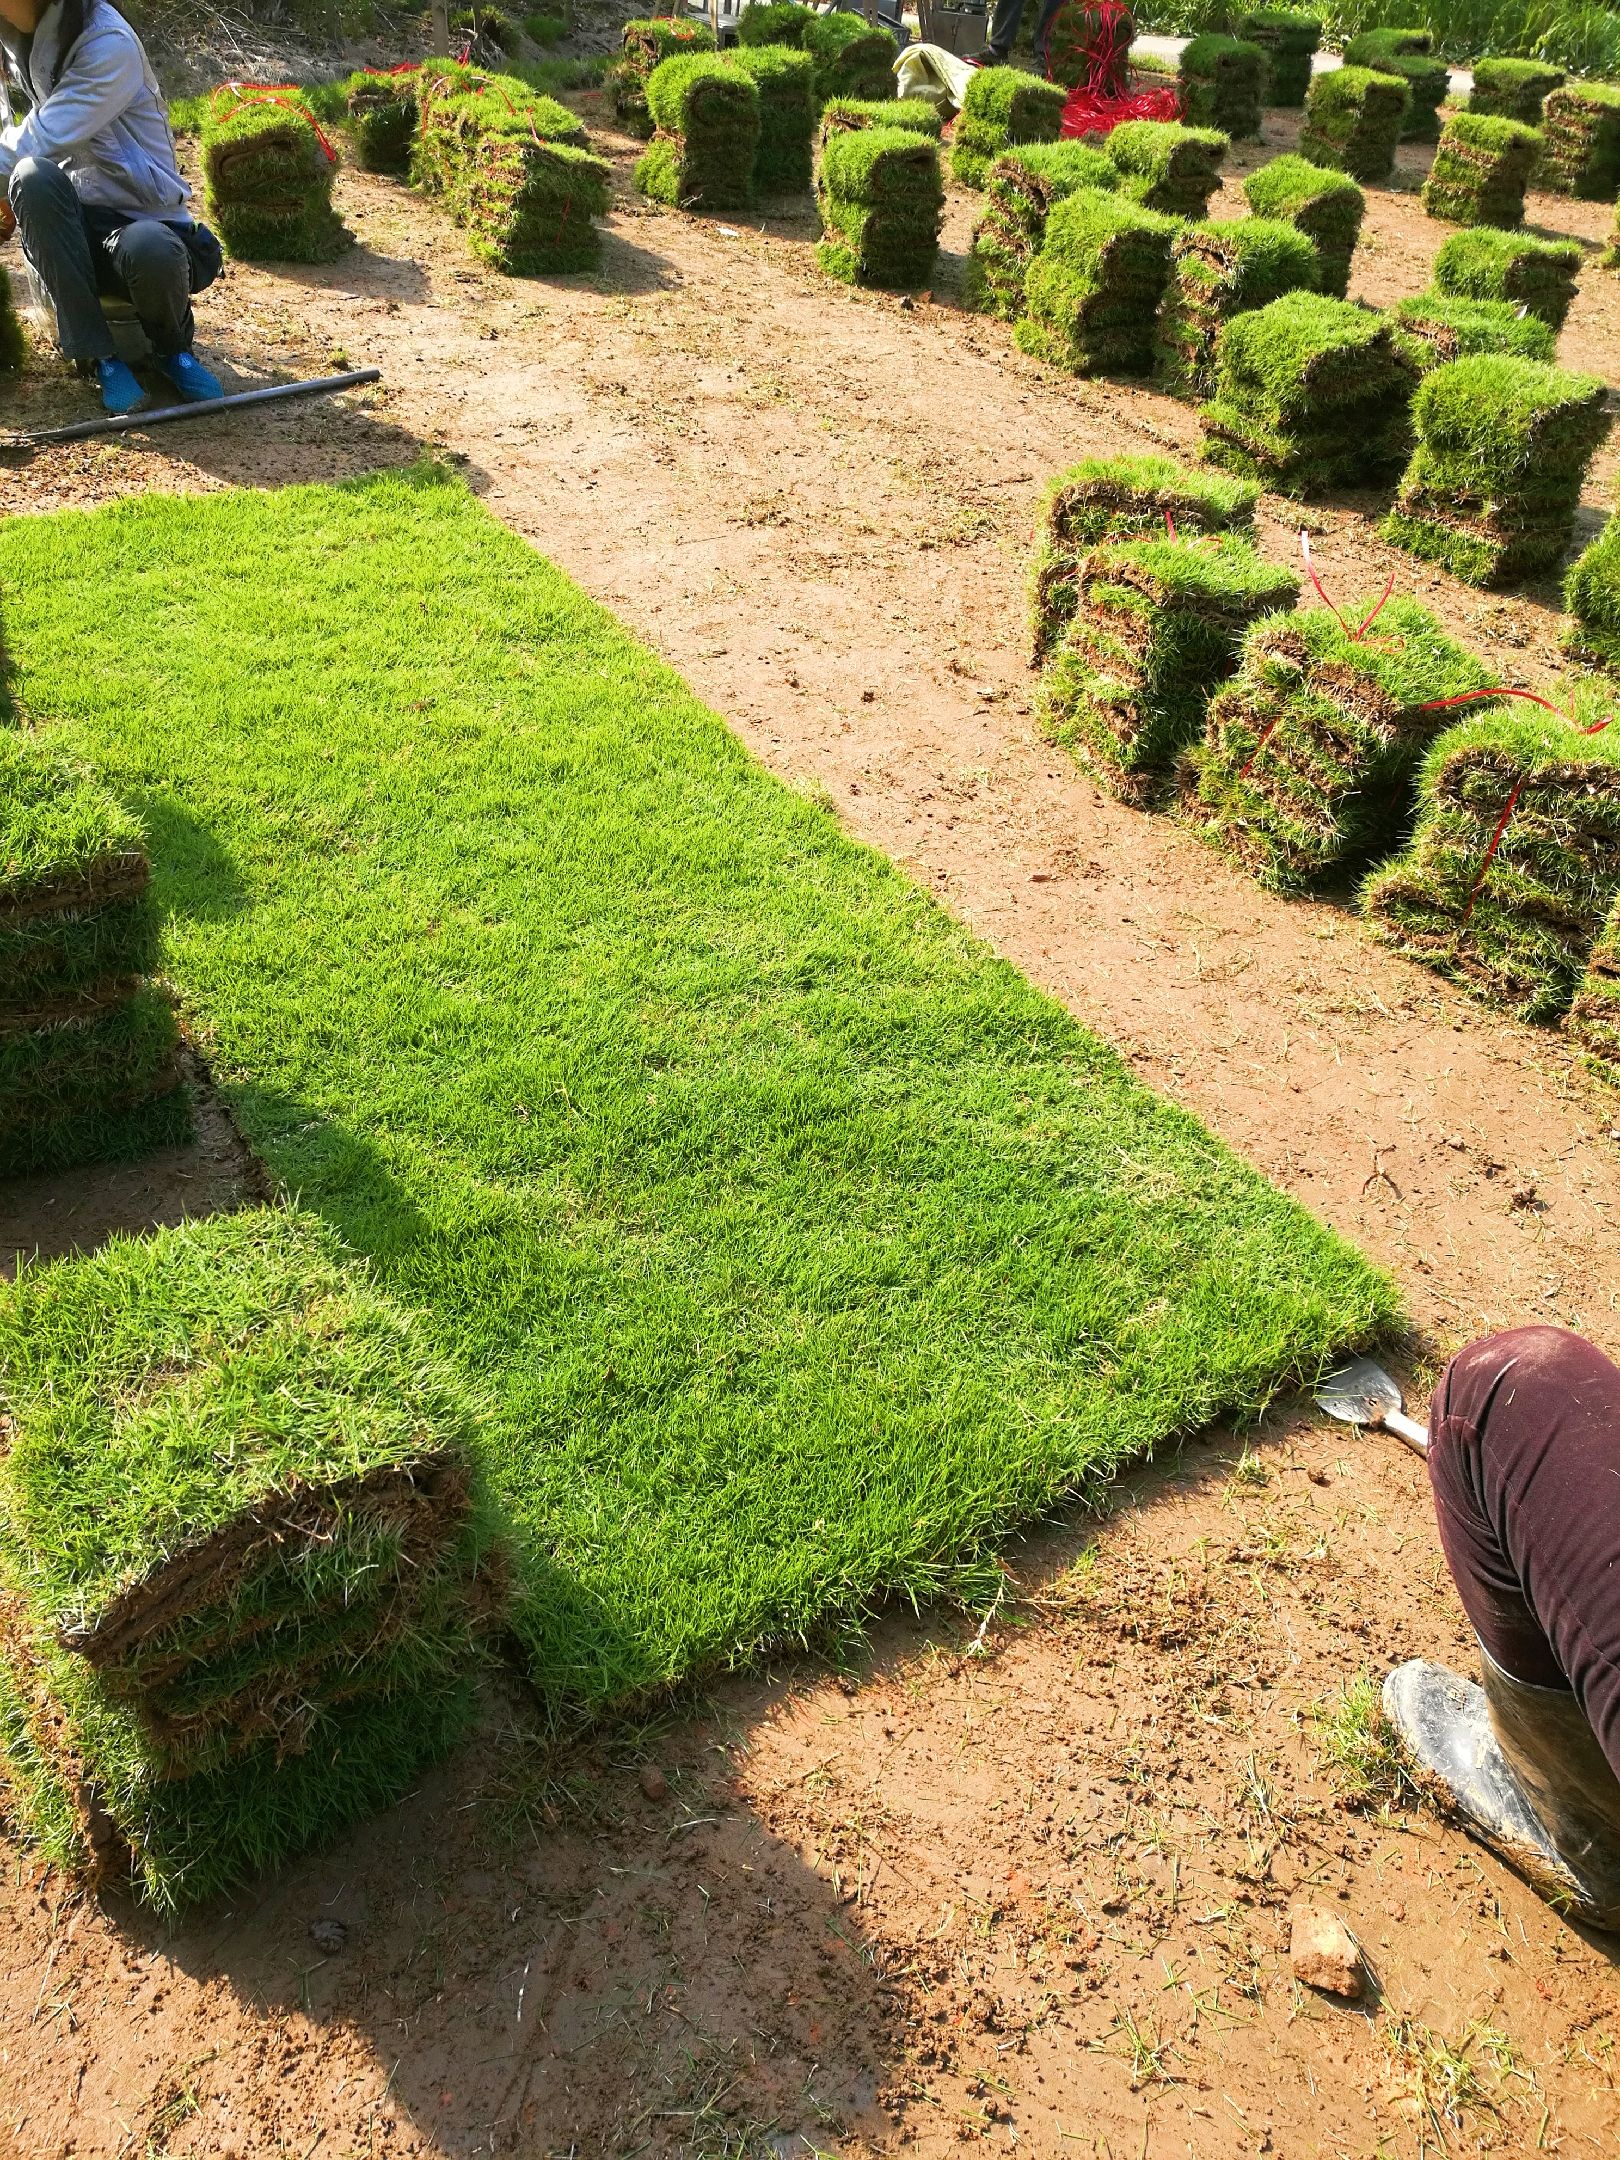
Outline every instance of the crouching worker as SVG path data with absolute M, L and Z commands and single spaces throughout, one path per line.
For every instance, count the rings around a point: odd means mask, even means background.
M 108 0 L 0 0 L 0 44 L 10 79 L 26 93 L 30 108 L 19 122 L 0 131 L 0 241 L 16 228 L 29 263 L 52 298 L 63 353 L 98 384 L 106 411 L 123 415 L 144 403 L 146 392 L 117 352 L 101 303 L 103 295 L 131 303 L 152 346 L 156 365 L 184 400 L 200 401 L 224 394 L 218 380 L 194 359 L 192 298 L 218 277 L 222 255 L 215 236 L 191 217 L 163 101 L 140 40 Z
M 1384 1684 L 1384 1708 L 1411 1757 L 1447 1794 L 1467 1826 L 1565 1914 L 1600 1930 L 1620 1930 L 1620 1473 L 1620 1370 L 1587 1342 L 1553 1327 L 1527 1326 L 1474 1343 L 1450 1361 L 1430 1409 L 1428 1462 L 1441 1542 L 1457 1591 L 1481 1646 L 1482 1687 L 1424 1660 L 1401 1665 Z

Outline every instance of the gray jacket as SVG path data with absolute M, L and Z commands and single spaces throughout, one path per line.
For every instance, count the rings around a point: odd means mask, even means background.
M 5 55 L 12 77 L 27 92 L 32 108 L 16 125 L 0 130 L 0 187 L 23 158 L 45 159 L 63 168 L 84 203 L 189 224 L 189 189 L 181 176 L 164 102 L 139 37 L 108 0 L 82 0 L 83 33 L 62 49 L 82 11 L 77 0 L 51 0 L 29 41 L 5 34 Z

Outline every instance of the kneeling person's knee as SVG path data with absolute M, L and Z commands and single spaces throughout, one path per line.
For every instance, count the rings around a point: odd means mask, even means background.
M 143 220 L 124 228 L 117 238 L 115 252 L 120 273 L 138 301 L 137 287 L 190 294 L 190 263 L 184 241 L 173 228 L 157 220 Z
M 77 200 L 71 182 L 59 166 L 47 159 L 24 156 L 14 167 L 7 185 L 7 198 L 14 213 L 21 220 L 42 207 L 66 205 L 77 211 Z

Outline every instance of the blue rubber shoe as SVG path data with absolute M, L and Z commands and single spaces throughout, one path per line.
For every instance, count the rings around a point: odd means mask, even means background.
M 157 356 L 155 365 L 187 402 L 202 402 L 220 399 L 225 395 L 223 384 L 188 351 L 167 357 Z
M 116 357 L 98 359 L 95 363 L 95 376 L 105 411 L 112 416 L 122 416 L 132 412 L 147 401 L 147 393 L 125 362 Z

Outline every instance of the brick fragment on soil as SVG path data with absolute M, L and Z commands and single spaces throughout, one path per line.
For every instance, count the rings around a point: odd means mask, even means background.
M 1291 1913 L 1290 1964 L 1295 1977 L 1306 1985 L 1353 2001 L 1364 1993 L 1366 1977 L 1359 1947 L 1345 1925 L 1333 1914 L 1319 1907 L 1297 1906 Z

